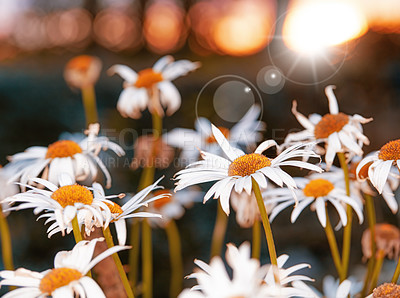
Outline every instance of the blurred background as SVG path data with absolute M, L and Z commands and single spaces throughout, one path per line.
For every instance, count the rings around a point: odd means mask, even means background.
M 202 67 L 192 74 L 174 81 L 182 96 L 182 107 L 173 115 L 163 120 L 166 132 L 176 127 L 192 128 L 196 116 L 206 117 L 218 125 L 230 127 L 243 116 L 252 103 L 262 105 L 262 120 L 268 123 L 264 138 L 273 138 L 280 144 L 288 133 L 302 128 L 290 112 L 292 100 L 297 99 L 299 111 L 307 115 L 313 113 L 328 114 L 328 106 L 324 91 L 325 85 L 334 84 L 340 110 L 345 113 L 373 117 L 374 121 L 364 126 L 371 143 L 364 151 L 368 153 L 379 148 L 388 141 L 399 138 L 400 116 L 400 4 L 397 0 L 324 1 L 304 0 L 224 0 L 190 1 L 161 0 L 149 1 L 114 0 L 88 0 L 84 1 L 0 0 L 0 158 L 2 166 L 7 163 L 6 157 L 34 145 L 46 146 L 58 139 L 62 132 L 84 132 L 85 119 L 79 90 L 69 89 L 63 78 L 64 65 L 74 56 L 84 54 L 100 57 L 103 63 L 103 71 L 95 87 L 102 133 L 121 145 L 127 152 L 127 156 L 119 159 L 112 155 L 104 157 L 113 177 L 113 187 L 107 193 L 135 192 L 141 171 L 129 169 L 135 139 L 151 126 L 151 115 L 146 111 L 140 120 L 122 118 L 115 108 L 122 86 L 122 78 L 108 76 L 106 70 L 114 64 L 125 64 L 137 71 L 151 66 L 163 55 L 172 54 L 175 58 L 201 62 Z M 312 269 L 302 272 L 318 280 L 316 285 L 320 286 L 320 276 L 335 272 L 324 233 L 314 213 L 304 214 L 292 225 L 289 221 L 290 208 L 273 222 L 272 227 L 276 240 L 278 254 L 287 253 L 291 256 L 287 265 L 302 262 L 311 263 Z M 73 247 L 72 237 L 53 236 L 52 240 L 46 239 L 43 221 L 36 222 L 31 211 L 12 213 L 8 218 L 13 239 L 15 265 L 39 271 L 50 267 L 55 252 Z M 216 212 L 216 201 L 197 204 L 177 222 L 181 232 L 186 274 L 192 273 L 194 257 L 209 262 L 209 250 Z M 153 232 L 155 297 L 164 297 L 168 291 L 169 277 L 168 247 L 164 231 L 158 229 Z M 354 224 L 351 272 L 363 277 L 360 243 L 362 232 L 367 226 Z M 240 229 L 231 215 L 226 240 L 238 244 L 251 239 L 251 229 Z M 376 201 L 378 222 L 388 222 L 398 226 L 399 217 L 392 214 L 384 203 Z M 171 167 L 157 173 L 156 178 L 165 173 L 164 186 L 173 187 L 172 175 L 179 169 Z M 393 272 L 395 264 L 387 260 L 382 275 Z M 266 243 L 263 243 L 262 263 L 267 263 Z M 194 282 L 185 280 L 185 288 Z

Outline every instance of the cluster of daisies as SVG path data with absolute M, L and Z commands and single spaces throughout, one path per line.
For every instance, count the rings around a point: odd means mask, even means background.
M 101 157 L 102 151 L 111 151 L 120 157 L 125 154 L 121 147 L 104 136 L 99 136 L 100 124 L 90 124 L 82 140 L 59 140 L 46 147 L 30 147 L 24 152 L 9 157 L 10 162 L 0 170 L 2 209 L 4 215 L 11 211 L 30 209 L 48 224 L 48 237 L 60 232 L 63 236 L 72 232 L 88 236 L 97 228 L 105 230 L 114 223 L 118 243 L 92 259 L 95 247 L 103 238 L 78 241 L 72 250 L 56 253 L 53 268 L 39 273 L 25 269 L 0 271 L 0 285 L 19 286 L 3 297 L 105 297 L 103 290 L 88 274 L 90 269 L 105 258 L 124 249 L 136 249 L 127 245 L 127 219 L 149 219 L 153 226 L 165 227 L 169 220 L 179 219 L 192 204 L 202 198 L 204 203 L 211 199 L 218 199 L 223 212 L 229 217 L 231 206 L 235 211 L 237 223 L 246 229 L 265 219 L 264 210 L 272 222 L 285 208 L 292 207 L 290 220 L 293 224 L 307 207 L 316 213 L 318 221 L 326 231 L 332 250 L 332 234 L 328 234 L 333 209 L 337 214 L 336 230 L 350 227 L 353 210 L 360 224 L 364 221 L 365 195 L 372 196 L 381 195 L 393 213 L 397 213 L 398 207 L 394 194 L 399 182 L 400 156 L 400 140 L 389 142 L 378 151 L 363 157 L 363 145 L 370 144 L 361 126 L 373 120 L 356 114 L 352 116 L 340 112 L 332 86 L 327 86 L 325 91 L 329 104 L 329 113 L 322 115 L 313 114 L 307 117 L 297 111 L 297 103 L 293 102 L 292 112 L 305 130 L 289 134 L 281 145 L 272 140 L 261 141 L 266 124 L 258 120 L 261 110 L 257 105 L 252 106 L 238 123 L 231 128 L 217 127 L 204 118 L 196 118 L 195 129 L 176 128 L 158 138 L 143 139 L 135 148 L 135 155 L 148 151 L 152 154 L 140 154 L 147 167 L 155 164 L 154 159 L 166 157 L 164 148 L 174 147 L 180 151 L 181 164 L 187 165 L 173 176 L 176 184 L 174 191 L 161 189 L 160 178 L 127 199 L 124 194 L 106 195 L 104 188 L 98 181 L 104 180 L 106 189 L 112 185 L 111 176 Z M 336 265 L 341 280 L 329 276 L 324 279 L 324 294 L 312 287 L 313 278 L 293 273 L 311 266 L 304 263 L 284 268 L 289 256 L 282 253 L 272 264 L 261 265 L 260 260 L 250 254 L 250 244 L 246 241 L 238 248 L 232 244 L 227 244 L 226 261 L 231 269 L 227 270 L 220 256 L 213 257 L 209 264 L 195 259 L 198 268 L 188 278 L 198 280 L 196 285 L 181 292 L 178 297 L 344 297 L 371 293 L 377 282 L 376 274 L 365 278 L 371 283 L 366 286 L 346 274 L 342 259 Z M 181 96 L 171 81 L 198 68 L 199 64 L 186 60 L 174 61 L 171 56 L 164 56 L 153 67 L 136 72 L 124 65 L 115 65 L 109 69 L 109 74 L 119 74 L 125 81 L 116 107 L 123 117 L 138 119 L 146 108 L 158 117 L 170 116 L 180 108 Z M 383 222 L 364 232 L 363 241 L 364 259 L 374 259 L 377 265 L 385 257 L 398 259 L 400 252 L 400 230 Z M 83 89 L 99 76 L 93 73 L 99 69 L 98 60 L 86 58 L 72 63 L 79 69 L 66 72 L 71 84 Z M 398 293 L 397 279 L 379 287 L 370 295 L 377 298 L 380 293 Z M 302 169 L 306 175 L 302 177 L 292 177 L 287 167 Z M 336 155 L 341 160 L 343 169 L 333 166 Z M 196 187 L 206 182 L 211 187 L 203 192 Z M 261 207 L 258 201 L 258 192 L 262 197 Z M 100 170 L 105 179 L 98 179 Z

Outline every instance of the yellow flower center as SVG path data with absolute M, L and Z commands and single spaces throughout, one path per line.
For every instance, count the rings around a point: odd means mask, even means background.
M 57 289 L 67 285 L 71 282 L 82 278 L 82 273 L 75 269 L 67 268 L 57 268 L 53 269 L 42 278 L 39 286 L 39 290 L 43 293 L 50 295 Z
M 339 132 L 348 122 L 349 120 L 349 116 L 345 114 L 341 113 L 337 113 L 339 114 L 328 114 L 324 115 L 321 119 L 316 125 L 314 129 L 314 134 L 316 139 L 321 139 L 328 138 L 331 134 L 335 132 Z
M 386 144 L 380 148 L 379 155 L 378 154 L 379 159 L 386 161 L 389 160 L 399 160 L 400 158 L 400 139 L 392 141 L 391 141 Z
M 372 297 L 375 298 L 398 297 L 400 297 L 400 286 L 396 284 L 392 283 L 385 283 L 374 289 Z
M 57 141 L 49 145 L 46 154 L 45 158 L 56 158 L 71 157 L 76 154 L 78 153 L 82 153 L 82 149 L 81 148 L 76 142 L 69 140 L 60 140 L 62 141 Z
M 72 59 L 67 63 L 66 68 L 69 69 L 75 70 L 80 72 L 83 73 L 87 72 L 92 63 L 94 59 L 92 56 L 86 55 L 81 55 Z
M 93 196 L 91 192 L 85 187 L 80 185 L 74 184 L 76 185 L 69 185 L 63 186 L 52 193 L 51 198 L 55 200 L 64 208 L 69 205 L 73 205 L 76 203 L 81 203 L 87 205 L 91 205 L 93 201 Z
M 159 209 L 160 209 L 171 202 L 172 202 L 172 196 L 170 195 L 161 198 L 153 202 L 153 204 L 154 208 Z M 154 196 L 156 196 L 164 194 L 170 194 L 172 193 L 168 190 L 158 190 L 154 192 Z
M 226 138 L 228 138 L 230 133 L 229 129 L 228 129 L 224 127 L 218 127 L 218 128 L 225 137 Z M 214 135 L 211 134 L 211 135 L 206 138 L 206 143 L 209 144 L 215 143 L 217 142 L 214 136 Z
M 114 214 L 122 214 L 123 210 L 122 210 L 121 206 L 114 202 L 112 203 L 114 204 L 112 204 L 105 202 L 105 203 L 108 207 L 111 213 Z
M 315 197 L 313 198 L 322 197 L 328 195 L 334 188 L 334 186 L 330 181 L 323 179 L 314 179 L 316 180 L 312 180 L 304 187 L 303 192 L 305 196 L 310 197 Z
M 156 72 L 155 73 L 153 69 L 149 68 L 139 71 L 137 80 L 136 81 L 134 85 L 135 87 L 140 88 L 145 88 L 149 89 L 155 84 L 164 80 L 161 73 Z
M 248 176 L 254 173 L 258 170 L 271 165 L 271 160 L 265 156 L 257 153 L 253 153 L 251 154 L 247 154 L 239 157 L 234 160 L 230 165 L 228 171 L 228 176 L 241 176 L 243 177 Z

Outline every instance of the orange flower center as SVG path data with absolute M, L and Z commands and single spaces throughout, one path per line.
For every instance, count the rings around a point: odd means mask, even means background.
M 112 203 L 114 204 L 107 203 L 109 202 L 104 202 L 108 207 L 111 213 L 114 214 L 122 214 L 123 210 L 122 210 L 121 206 L 114 202 Z
M 334 185 L 329 181 L 324 179 L 316 179 L 311 181 L 304 187 L 303 192 L 305 196 L 310 197 L 315 197 L 313 198 L 322 197 L 327 195 L 334 189 Z
M 50 295 L 57 289 L 67 285 L 71 282 L 82 278 L 82 273 L 75 269 L 67 268 L 57 268 L 53 269 L 42 278 L 39 286 L 39 290 L 43 293 Z
M 337 113 L 339 114 L 327 114 L 323 116 L 321 120 L 317 123 L 314 129 L 314 134 L 316 139 L 321 139 L 328 138 L 331 134 L 335 132 L 339 132 L 349 121 L 349 116 L 345 114 L 341 113 Z
M 80 55 L 70 60 L 66 66 L 67 69 L 71 69 L 76 70 L 83 73 L 87 72 L 89 68 L 93 61 L 93 57 L 92 57 L 88 55 Z
M 82 149 L 81 148 L 76 142 L 69 140 L 60 140 L 62 141 L 57 141 L 49 145 L 46 154 L 45 158 L 56 158 L 71 157 L 76 154 L 78 153 L 82 153 Z
M 137 80 L 136 81 L 134 85 L 135 87 L 140 88 L 145 88 L 149 89 L 155 84 L 164 80 L 161 73 L 156 72 L 155 73 L 153 69 L 149 68 L 139 71 Z
M 357 180 L 356 171 L 357 167 L 359 164 L 359 162 L 354 162 L 350 164 L 349 169 L 349 178 L 352 180 Z M 366 164 L 360 169 L 358 176 L 358 178 L 362 179 L 366 179 L 368 176 L 368 170 L 372 162 L 370 162 Z
M 76 203 L 81 203 L 87 205 L 91 205 L 93 201 L 93 196 L 91 192 L 85 187 L 77 184 L 73 185 L 69 185 L 63 186 L 52 193 L 51 198 L 55 200 L 64 208 L 69 205 L 73 205 Z
M 385 283 L 374 289 L 372 297 L 375 298 L 398 297 L 400 297 L 400 286 L 396 284 L 392 283 Z
M 389 160 L 399 160 L 400 158 L 400 139 L 392 141 L 391 141 L 386 144 L 380 148 L 379 155 L 378 154 L 379 159 L 386 161 Z
M 253 153 L 251 154 L 247 154 L 239 157 L 234 160 L 230 165 L 228 171 L 228 176 L 240 176 L 244 177 L 253 174 L 258 170 L 271 165 L 271 160 L 262 154 Z
M 170 191 L 168 190 L 158 190 L 154 192 L 154 196 L 156 196 L 166 194 L 164 195 L 169 194 L 168 196 L 165 196 L 153 202 L 153 204 L 154 208 L 159 209 L 160 209 L 171 202 L 172 202 L 172 196 Z
M 230 133 L 229 129 L 228 129 L 224 127 L 218 127 L 218 128 L 222 133 L 225 137 L 226 138 L 228 138 Z M 215 143 L 217 142 L 214 136 L 214 135 L 211 134 L 211 135 L 206 138 L 206 143 L 209 144 Z

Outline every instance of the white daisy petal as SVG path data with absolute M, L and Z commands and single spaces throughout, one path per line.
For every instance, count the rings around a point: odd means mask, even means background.
M 315 204 L 317 215 L 319 220 L 321 224 L 325 229 L 326 225 L 326 214 L 325 201 L 320 197 L 316 199 Z

